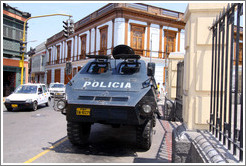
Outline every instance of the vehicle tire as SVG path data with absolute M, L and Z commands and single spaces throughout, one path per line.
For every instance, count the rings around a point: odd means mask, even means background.
M 137 146 L 142 149 L 147 151 L 148 150 L 150 149 L 152 141 L 153 131 L 153 121 L 151 120 L 147 120 L 149 121 L 146 121 L 143 125 L 137 126 L 136 131 L 136 138 Z
M 34 101 L 33 104 L 32 110 L 35 111 L 36 111 L 38 106 L 37 101 Z
M 12 110 L 13 112 L 13 108 L 7 108 L 7 111 L 11 112 Z
M 80 123 L 72 122 L 68 122 L 67 125 L 67 132 L 68 138 L 73 145 L 78 146 L 82 146 L 87 144 L 90 133 L 91 128 L 91 124 L 89 123 Z

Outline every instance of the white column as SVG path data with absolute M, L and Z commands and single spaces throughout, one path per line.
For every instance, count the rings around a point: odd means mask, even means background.
M 186 22 L 185 28 L 186 38 L 185 45 L 186 53 L 184 57 L 184 77 L 183 90 L 184 94 L 183 99 L 183 116 L 184 122 L 187 126 L 188 129 L 208 129 L 209 126 L 207 122 L 209 121 L 210 115 L 210 99 L 211 81 L 212 41 L 212 33 L 208 27 L 212 25 L 213 21 L 219 14 L 227 4 L 225 3 L 204 3 L 206 4 L 198 3 L 190 3 L 187 8 L 185 15 L 184 21 Z
M 114 37 L 114 46 L 121 45 L 119 44 L 124 44 L 125 32 L 125 19 L 123 18 L 115 18 L 115 25 L 114 30 L 115 28 Z
M 75 46 L 74 52 L 75 50 L 74 54 L 75 58 L 74 56 L 74 60 L 77 60 L 77 44 L 78 44 L 77 40 L 77 36 L 75 36 L 74 41 L 75 39 L 74 44 L 74 48 Z

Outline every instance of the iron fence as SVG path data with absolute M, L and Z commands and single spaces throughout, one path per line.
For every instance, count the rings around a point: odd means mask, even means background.
M 243 159 L 243 135 L 244 137 L 243 128 L 243 63 L 239 63 L 243 58 L 243 50 L 239 49 L 242 44 L 242 39 L 243 33 L 240 29 L 240 17 L 243 13 L 243 3 L 238 3 L 236 4 L 229 4 L 227 8 L 217 17 L 210 29 L 213 33 L 212 40 L 212 57 L 211 80 L 211 90 L 210 113 L 210 132 L 224 144 L 235 156 L 239 156 L 238 157 L 241 162 Z

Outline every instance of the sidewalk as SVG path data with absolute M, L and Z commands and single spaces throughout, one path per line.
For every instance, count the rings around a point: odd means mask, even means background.
M 164 98 L 163 96 L 159 102 L 158 101 L 158 106 L 161 116 L 161 118 L 156 120 L 156 125 L 153 129 L 153 134 L 151 149 L 145 152 L 137 152 L 136 158 L 135 156 L 133 163 L 172 163 L 172 158 L 173 154 L 172 149 L 173 144 L 172 139 L 173 131 L 178 125 L 179 127 L 179 122 L 174 122 L 168 121 L 164 119 Z
M 165 99 L 163 95 L 161 95 L 161 99 L 158 103 L 158 107 L 161 114 L 161 119 L 158 119 L 162 126 L 164 133 L 165 137 L 163 139 L 162 147 L 160 147 L 161 151 L 164 152 L 161 157 L 164 158 L 170 162 L 172 162 L 172 143 L 173 145 L 172 139 L 173 141 L 172 136 L 173 132 L 177 127 L 181 125 L 181 123 L 180 122 L 176 122 L 168 121 L 164 119 L 164 107 Z

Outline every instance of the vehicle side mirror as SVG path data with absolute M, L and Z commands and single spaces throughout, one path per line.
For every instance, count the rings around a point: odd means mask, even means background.
M 66 68 L 65 69 L 66 75 L 71 75 L 72 73 L 72 63 L 70 62 L 66 62 Z
M 155 63 L 149 62 L 147 66 L 147 75 L 150 76 L 154 76 L 155 72 Z

